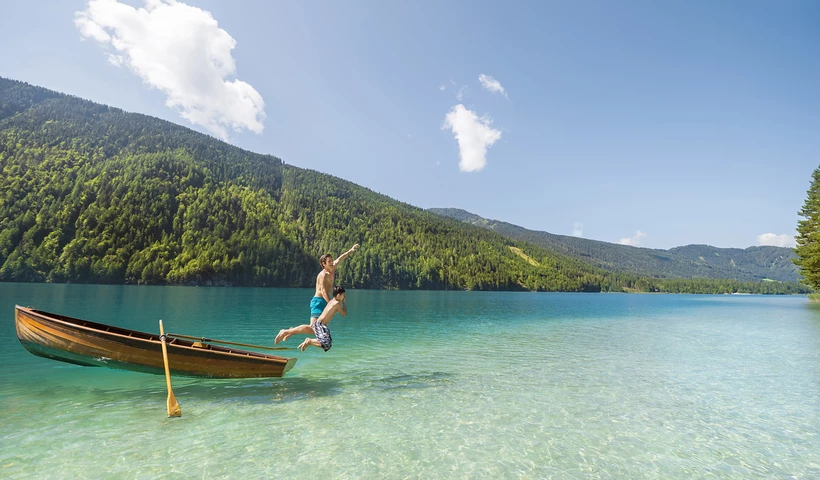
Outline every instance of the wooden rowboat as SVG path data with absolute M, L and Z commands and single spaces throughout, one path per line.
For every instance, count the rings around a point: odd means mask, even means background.
M 24 307 L 15 306 L 15 322 L 18 339 L 27 350 L 35 355 L 84 366 L 98 366 L 156 374 L 165 375 L 160 335 L 106 325 Z M 213 345 L 206 342 L 193 342 L 169 335 L 165 337 L 171 374 L 192 377 L 227 378 L 246 378 L 281 377 L 293 367 L 297 359 L 283 357 Z

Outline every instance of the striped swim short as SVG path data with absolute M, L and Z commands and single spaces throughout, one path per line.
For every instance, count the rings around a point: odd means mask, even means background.
M 320 343 L 324 351 L 328 351 L 332 345 L 332 339 L 330 334 L 329 329 L 324 323 L 317 321 L 313 323 L 312 328 L 315 334 L 317 339 Z

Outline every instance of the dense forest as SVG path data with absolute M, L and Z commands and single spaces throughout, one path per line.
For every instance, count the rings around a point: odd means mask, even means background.
M 788 248 L 771 246 L 757 246 L 744 249 L 732 248 L 718 248 L 706 245 L 688 245 L 665 250 L 634 247 L 594 240 L 530 230 L 509 223 L 486 219 L 461 209 L 447 208 L 428 209 L 433 213 L 492 230 L 516 241 L 525 241 L 565 255 L 573 257 L 607 270 L 660 278 L 690 278 L 735 279 L 741 281 L 775 280 L 785 282 L 799 282 L 800 275 L 792 260 L 796 257 L 794 251 Z
M 336 281 L 353 288 L 569 291 L 628 291 L 792 293 L 809 290 L 795 283 L 719 281 L 672 282 L 626 272 L 612 272 L 525 241 L 516 241 L 490 230 L 441 217 L 332 176 L 284 164 L 279 158 L 252 153 L 166 121 L 113 108 L 0 77 L 0 259 L 0 281 L 310 287 L 314 283 L 320 253 L 340 253 L 356 242 L 363 247 L 344 262 Z
M 798 214 L 803 218 L 798 221 L 796 241 L 797 245 L 795 249 L 796 255 L 794 262 L 800 269 L 803 276 L 802 283 L 820 291 L 820 166 L 812 173 L 812 181 L 803 207 Z M 820 294 L 814 294 L 810 297 L 815 301 L 820 301 Z

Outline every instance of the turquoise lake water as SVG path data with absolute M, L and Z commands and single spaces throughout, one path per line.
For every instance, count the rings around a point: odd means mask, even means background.
M 173 387 L 184 416 L 167 419 L 165 377 L 67 364 L 30 355 L 16 340 L 12 308 L 17 304 L 138 330 L 157 331 L 159 318 L 170 332 L 270 345 L 278 329 L 306 322 L 311 290 L 279 289 L 0 284 L 0 366 L 0 478 L 360 478 L 820 478 L 820 306 L 809 304 L 806 297 L 448 292 L 348 291 L 349 317 L 336 317 L 331 324 L 333 349 L 283 352 L 300 360 L 282 379 L 214 380 L 174 378 Z M 295 347 L 304 336 L 298 336 L 284 344 Z

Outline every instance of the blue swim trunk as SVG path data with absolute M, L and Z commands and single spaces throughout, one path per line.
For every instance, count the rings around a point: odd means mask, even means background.
M 312 328 L 316 336 L 316 338 L 325 352 L 331 348 L 332 344 L 332 339 L 330 334 L 329 329 L 326 325 L 318 321 L 313 323 Z
M 324 298 L 320 297 L 314 297 L 311 299 L 310 306 L 311 318 L 318 318 L 321 314 L 328 303 Z

